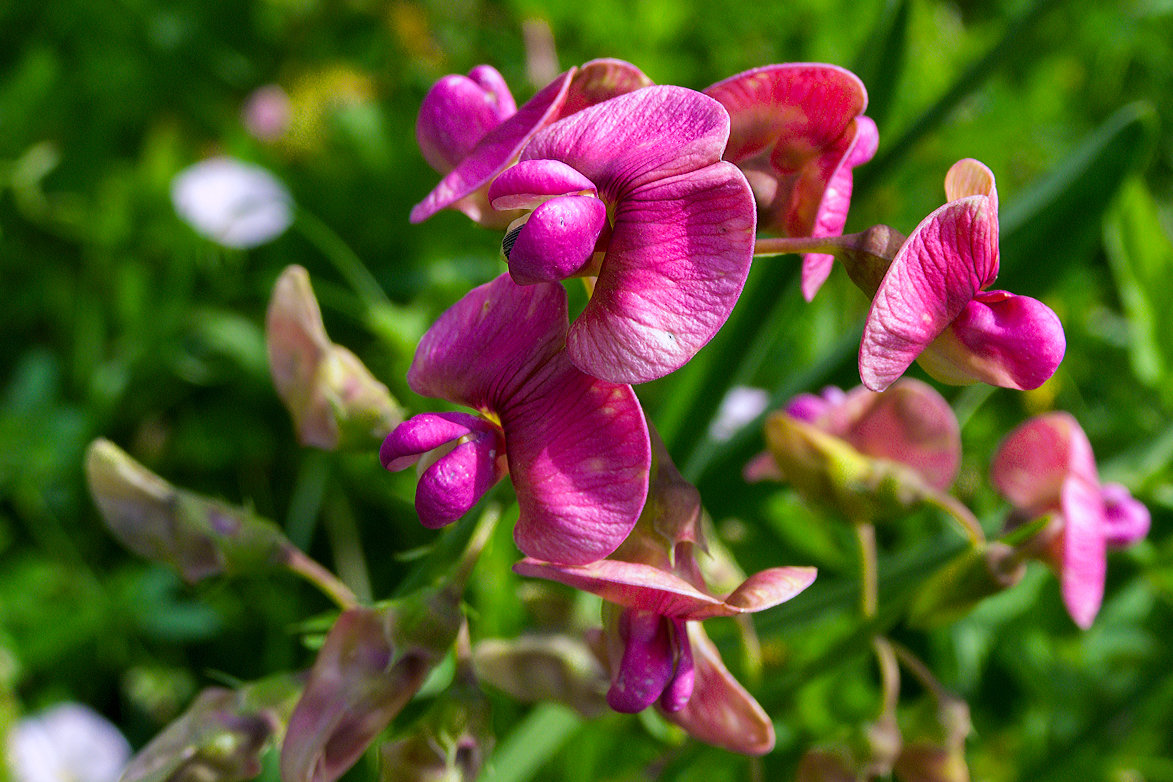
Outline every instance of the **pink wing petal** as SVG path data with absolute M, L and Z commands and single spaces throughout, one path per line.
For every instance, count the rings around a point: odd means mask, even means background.
M 449 451 L 425 469 L 420 476 L 415 497 L 415 508 L 422 524 L 426 527 L 436 529 L 457 520 L 467 513 L 507 472 L 504 461 L 505 445 L 500 432 L 495 430 L 464 437 Z
M 488 197 L 495 209 L 532 209 L 550 197 L 582 193 L 597 194 L 594 184 L 582 174 L 564 163 L 556 160 L 526 160 L 511 166 L 493 181 L 488 190 Z
M 1030 419 L 1006 436 L 995 455 L 991 468 L 991 482 L 1015 507 L 1040 512 L 1060 509 L 1063 482 L 1069 474 L 1075 474 L 1092 484 L 1099 483 L 1091 446 L 1076 420 L 1067 412 L 1053 412 Z
M 510 275 L 520 286 L 542 282 L 554 282 L 581 274 L 590 266 L 598 240 L 607 224 L 607 208 L 603 202 L 592 196 L 571 195 L 554 198 L 538 205 L 523 225 L 519 226 L 512 246 L 505 249 Z
M 648 707 L 659 698 L 672 678 L 675 664 L 670 624 L 664 617 L 654 612 L 640 611 L 624 611 L 619 621 L 619 628 L 624 644 L 622 658 L 607 694 L 607 703 L 616 711 L 623 713 L 637 713 Z
M 804 590 L 814 582 L 818 570 L 813 567 L 777 567 L 758 572 L 752 575 L 724 600 L 729 606 L 749 612 L 761 611 L 789 600 Z
M 441 174 L 446 174 L 458 165 L 475 147 L 486 134 L 516 112 L 516 106 L 504 80 L 492 66 L 483 65 L 476 68 L 467 76 L 453 74 L 443 77 L 428 92 L 421 104 L 416 126 L 416 137 L 425 160 Z
M 1061 493 L 1063 518 L 1060 583 L 1064 603 L 1076 624 L 1083 629 L 1090 627 L 1100 607 L 1103 596 L 1106 572 L 1106 544 L 1104 526 L 1104 504 L 1097 485 L 1072 474 L 1063 484 Z
M 529 556 L 553 562 L 577 565 L 595 561 L 612 552 L 633 528 L 647 497 L 651 456 L 648 428 L 632 387 L 613 384 L 586 375 L 571 365 L 564 351 L 548 361 L 506 405 L 498 408 L 507 441 L 510 469 L 521 512 L 514 536 L 519 548 Z
M 687 625 L 690 644 L 695 664 L 695 680 L 693 692 L 686 705 L 677 712 L 664 712 L 665 719 L 678 725 L 694 737 L 706 743 L 735 752 L 750 755 L 764 755 L 774 748 L 775 736 L 771 720 L 759 704 L 736 680 L 725 667 L 716 648 L 699 623 L 694 622 Z
M 541 128 L 556 116 L 564 101 L 573 73 L 573 69 L 563 74 L 540 91 L 514 114 L 486 134 L 460 163 L 443 178 L 427 197 L 412 209 L 410 219 L 412 223 L 422 222 L 440 210 L 453 205 L 484 187 L 515 158 L 529 139 Z
M 527 558 L 515 564 L 513 568 L 520 575 L 553 580 L 596 595 L 612 603 L 634 609 L 653 612 L 670 617 L 688 619 L 721 615 L 731 615 L 741 612 L 738 608 L 726 605 L 719 598 L 701 591 L 679 576 L 651 565 L 607 559 L 580 566 L 562 566 Z
M 392 471 L 402 470 L 418 462 L 425 453 L 446 443 L 475 432 L 482 433 L 494 431 L 495 427 L 480 417 L 464 413 L 426 413 L 415 416 L 403 422 L 388 434 L 380 449 L 380 460 L 385 469 Z
M 944 331 L 997 271 L 998 241 L 996 218 L 990 199 L 984 196 L 971 196 L 940 207 L 918 225 L 895 257 L 876 294 L 866 320 L 859 356 L 860 373 L 865 387 L 880 392 L 897 379 L 937 336 Z
M 1002 387 L 1027 390 L 1039 387 L 1055 373 L 1065 354 L 1065 335 L 1059 317 L 1046 305 L 1032 298 L 1001 291 L 983 291 L 967 304 L 946 330 L 929 345 L 919 358 L 921 365 L 930 375 L 945 383 L 966 384 L 976 381 Z
M 642 383 L 664 376 L 683 365 L 712 338 L 727 319 L 744 285 L 752 258 L 755 230 L 755 215 L 751 193 L 743 176 L 731 163 L 716 163 L 698 171 L 641 187 L 619 202 L 615 213 L 613 231 L 592 298 L 568 334 L 568 348 L 575 365 L 592 375 L 616 382 Z
M 1105 507 L 1104 527 L 1108 546 L 1116 548 L 1128 546 L 1142 539 L 1148 534 L 1151 524 L 1151 517 L 1147 507 L 1131 496 L 1127 488 L 1118 483 L 1110 483 L 1102 486 L 1101 492 Z
M 409 386 L 420 395 L 450 400 L 479 410 L 497 410 L 517 393 L 534 371 L 563 348 L 567 323 L 566 292 L 557 284 L 518 286 L 505 274 L 471 291 L 444 313 L 422 337 L 408 375 Z

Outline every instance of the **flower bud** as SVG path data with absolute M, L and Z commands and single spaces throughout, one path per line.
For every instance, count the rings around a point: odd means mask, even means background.
M 351 351 L 329 340 L 305 268 L 290 265 L 278 278 L 268 309 L 266 331 L 270 368 L 277 391 L 293 417 L 300 443 L 328 450 L 359 448 L 377 445 L 402 419 L 402 411 L 385 385 L 378 381 Z
M 123 544 L 136 553 L 174 567 L 187 582 L 192 583 L 213 575 L 230 575 L 267 570 L 283 563 L 291 545 L 274 525 L 247 510 L 174 487 L 135 461 L 110 441 L 99 439 L 91 443 L 87 452 L 86 471 L 89 489 L 108 527 Z

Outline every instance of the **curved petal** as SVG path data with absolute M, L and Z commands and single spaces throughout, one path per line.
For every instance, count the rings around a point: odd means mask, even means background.
M 494 180 L 488 189 L 488 197 L 495 209 L 532 209 L 551 197 L 573 194 L 597 194 L 595 186 L 588 178 L 568 165 L 556 160 L 524 160 L 510 167 Z
M 687 625 L 690 645 L 695 665 L 695 680 L 693 692 L 686 705 L 680 711 L 663 713 L 666 719 L 682 728 L 700 741 L 735 752 L 750 755 L 764 755 L 774 748 L 775 736 L 772 722 L 760 705 L 736 680 L 725 667 L 718 651 L 699 623 L 694 622 Z
M 846 154 L 842 156 L 823 193 L 810 234 L 813 237 L 838 236 L 842 234 L 848 214 L 853 187 L 853 168 L 871 160 L 878 148 L 878 133 L 874 121 L 864 115 L 855 119 L 855 127 L 850 129 L 844 137 L 850 139 Z M 811 301 L 829 274 L 833 263 L 833 256 L 819 253 L 808 253 L 803 256 L 802 279 L 802 289 L 805 300 Z
M 409 386 L 420 395 L 445 399 L 480 410 L 497 410 L 525 384 L 530 375 L 563 347 L 567 325 L 567 301 L 565 291 L 557 284 L 518 286 L 505 273 L 495 280 L 473 289 L 442 315 L 422 337 L 407 377 Z
M 418 482 L 415 500 L 417 513 L 423 526 L 434 529 L 444 526 L 460 518 L 472 508 L 507 472 L 504 456 L 505 446 L 500 432 L 494 428 L 490 431 L 473 433 L 461 438 L 450 451 L 442 455 L 422 472 Z
M 524 224 L 518 227 L 514 240 L 505 253 L 508 262 L 510 275 L 520 286 L 542 282 L 554 282 L 578 275 L 590 265 L 599 238 L 607 224 L 607 206 L 596 197 L 572 195 L 555 198 L 537 206 Z M 509 244 L 509 234 L 504 246 Z
M 589 374 L 615 382 L 640 383 L 662 377 L 686 363 L 725 323 L 743 288 L 752 259 L 755 231 L 755 213 L 749 185 L 735 166 L 721 162 L 688 174 L 649 184 L 632 192 L 616 207 L 613 230 L 592 297 L 567 336 L 568 350 L 575 365 Z
M 1100 607 L 1103 596 L 1106 572 L 1106 543 L 1103 525 L 1104 505 L 1098 486 L 1076 475 L 1071 475 L 1064 481 L 1061 492 L 1063 523 L 1061 550 L 1060 581 L 1064 604 L 1075 623 L 1084 630 L 1090 627 Z
M 658 703 L 659 707 L 669 713 L 678 711 L 683 708 L 691 697 L 695 685 L 696 669 L 688 637 L 687 625 L 681 619 L 671 619 L 670 623 L 675 659 L 675 668 L 671 679 L 664 688 Z
M 476 145 L 410 213 L 411 223 L 422 222 L 440 210 L 454 205 L 485 186 L 513 160 L 533 135 L 556 116 L 564 101 L 574 70 L 570 69 L 540 91 L 515 113 L 484 135 Z M 469 215 L 476 221 L 480 215 Z
M 506 436 L 510 469 L 521 512 L 514 534 L 518 547 L 529 556 L 553 562 L 582 565 L 611 554 L 633 528 L 647 497 L 651 456 L 648 428 L 638 401 L 630 386 L 612 384 L 584 374 L 570 364 L 564 351 L 543 365 L 509 402 L 498 410 Z
M 1100 488 L 1105 507 L 1104 528 L 1108 546 L 1116 548 L 1128 546 L 1142 539 L 1147 535 L 1151 525 L 1151 517 L 1147 507 L 1131 496 L 1127 488 L 1118 483 L 1108 483 Z
M 384 468 L 390 471 L 402 470 L 418 462 L 424 454 L 446 443 L 476 432 L 490 432 L 496 429 L 492 424 L 477 416 L 464 413 L 449 412 L 445 413 L 426 413 L 415 416 L 403 422 L 387 435 L 380 449 L 380 460 Z
M 653 84 L 653 82 L 635 66 L 625 61 L 611 58 L 600 58 L 586 63 L 576 72 L 570 86 L 566 100 L 560 112 L 560 118 L 568 116 L 590 106 Z
M 625 94 L 586 108 L 545 128 L 534 137 L 522 152 L 520 160 L 549 159 L 564 162 L 594 182 L 604 200 L 614 203 L 641 185 L 700 169 L 720 160 L 729 132 L 729 117 L 719 103 L 695 91 L 673 86 L 652 86 Z
M 674 618 L 691 619 L 740 613 L 742 609 L 725 605 L 721 599 L 699 590 L 687 581 L 672 573 L 648 564 L 606 559 L 584 565 L 568 567 L 528 558 L 513 565 L 514 571 L 523 576 L 552 580 L 598 596 L 609 602 L 629 608 L 648 611 Z
M 727 605 L 748 612 L 757 612 L 790 600 L 813 583 L 817 574 L 817 569 L 813 567 L 776 567 L 755 573 L 747 579 L 724 600 Z
M 954 320 L 981 289 L 992 280 L 997 267 L 998 241 L 996 218 L 990 199 L 984 196 L 971 196 L 940 207 L 919 224 L 896 255 L 875 296 L 866 320 L 859 356 L 859 369 L 864 386 L 880 392 L 897 379 L 934 339 Z
M 659 698 L 672 678 L 675 663 L 669 623 L 664 617 L 653 612 L 631 610 L 622 612 L 619 622 L 619 631 L 624 642 L 624 651 L 617 672 L 607 693 L 607 702 L 615 711 L 623 713 L 637 713 L 648 707 Z
M 1046 305 L 1032 298 L 1001 291 L 984 291 L 966 305 L 946 330 L 929 345 L 919 358 L 922 367 L 935 378 L 945 383 L 966 384 L 976 381 L 1002 387 L 1027 390 L 1039 387 L 1055 373 L 1065 354 L 1065 335 L 1059 317 Z
M 950 202 L 974 195 L 983 195 L 990 198 L 996 215 L 998 210 L 998 200 L 994 175 L 990 169 L 982 163 L 974 159 L 964 159 L 954 163 L 946 174 L 945 183 L 946 200 Z
M 831 410 L 842 404 L 847 395 L 838 387 L 829 385 L 823 388 L 818 395 L 809 393 L 798 394 L 789 401 L 784 409 L 785 413 L 793 418 L 810 423 L 814 423 Z
M 999 447 L 991 466 L 991 482 L 1014 506 L 1039 513 L 1060 508 L 1063 482 L 1071 473 L 1094 485 L 1099 482 L 1090 442 L 1074 418 L 1066 412 L 1053 412 L 1030 419 L 1008 434 Z
M 446 174 L 454 168 L 470 153 L 486 134 L 516 112 L 516 105 L 501 74 L 489 65 L 481 65 L 473 69 L 468 76 L 451 74 L 440 79 L 428 92 L 421 104 L 416 126 L 416 137 L 425 160 L 439 173 Z

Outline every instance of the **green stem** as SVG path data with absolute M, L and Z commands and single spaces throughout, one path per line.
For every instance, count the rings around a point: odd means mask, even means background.
M 310 241 L 336 269 L 360 298 L 368 311 L 376 310 L 378 306 L 388 304 L 389 300 L 377 281 L 359 257 L 331 227 L 308 211 L 299 208 L 294 226 Z
M 931 693 L 936 700 L 941 701 L 951 695 L 938 681 L 924 662 L 911 652 L 908 648 L 897 642 L 888 641 L 889 647 L 895 654 L 900 663 Z
M 947 494 L 932 492 L 926 498 L 927 503 L 946 513 L 974 548 L 984 545 L 986 538 L 980 523 L 970 510 L 958 500 Z
M 873 620 L 877 614 L 878 604 L 878 574 L 875 529 L 873 524 L 867 522 L 854 524 L 860 551 L 861 581 L 860 603 L 862 612 L 866 620 Z
M 343 610 L 357 606 L 359 602 L 355 594 L 330 571 L 295 547 L 291 546 L 286 550 L 285 566 L 291 571 L 315 586 Z
M 833 254 L 847 246 L 842 237 L 769 237 L 757 239 L 754 249 L 754 257 L 807 253 L 820 253 Z
M 894 644 L 885 637 L 877 635 L 873 638 L 872 643 L 880 673 L 883 702 L 881 714 L 894 715 L 898 703 L 900 687 L 900 676 L 897 655 L 894 651 Z

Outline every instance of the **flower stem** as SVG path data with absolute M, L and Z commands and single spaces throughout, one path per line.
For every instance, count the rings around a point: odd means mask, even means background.
M 894 715 L 899 697 L 900 685 L 900 674 L 894 644 L 885 637 L 877 635 L 871 640 L 875 652 L 880 673 L 883 698 L 882 714 L 890 714 Z
M 331 227 L 311 213 L 299 208 L 295 226 L 307 240 L 311 242 L 336 269 L 360 298 L 368 311 L 375 310 L 377 306 L 387 304 L 389 300 L 377 281 L 359 257 L 350 247 Z
M 331 572 L 297 548 L 291 545 L 285 549 L 285 566 L 291 571 L 315 586 L 344 610 L 357 606 L 359 601 L 353 592 Z
M 927 499 L 928 503 L 946 513 L 975 549 L 985 543 L 985 535 L 979 521 L 967 507 L 950 495 L 933 492 Z
M 865 618 L 869 620 L 873 619 L 876 615 L 878 607 L 878 575 L 876 542 L 874 525 L 868 522 L 854 524 L 860 551 L 861 577 L 861 589 L 860 600 L 861 610 Z
M 838 250 L 848 245 L 842 240 L 846 237 L 770 237 L 757 239 L 754 250 L 754 257 L 806 253 L 822 253 L 833 254 Z

